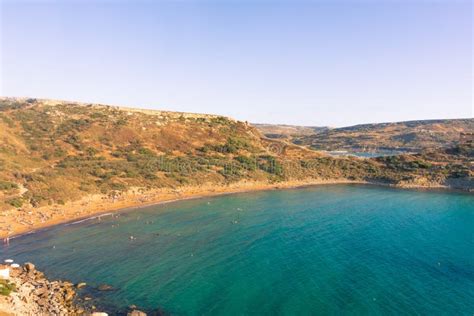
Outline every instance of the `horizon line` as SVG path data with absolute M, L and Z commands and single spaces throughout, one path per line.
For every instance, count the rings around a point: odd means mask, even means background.
M 53 98 L 22 96 L 10 96 L 0 95 L 0 99 L 24 99 L 22 100 L 33 99 L 43 101 L 66 102 L 86 105 L 87 104 L 103 106 L 118 107 L 123 109 L 134 110 L 154 111 L 161 112 L 171 112 L 187 114 L 207 115 L 211 116 L 224 117 L 238 121 L 246 122 L 253 125 L 267 125 L 288 126 L 312 128 L 343 128 L 354 127 L 364 125 L 407 123 L 421 121 L 441 121 L 450 120 L 454 121 L 459 120 L 473 120 L 474 116 L 468 117 L 444 118 L 432 118 L 412 119 L 397 121 L 367 122 L 359 123 L 351 125 L 334 126 L 332 125 L 313 125 L 284 123 L 252 122 L 247 119 L 240 119 L 232 117 L 228 115 L 221 114 L 173 110 L 169 109 L 162 109 L 142 107 L 142 105 L 134 106 L 136 105 L 114 104 L 100 102 Z

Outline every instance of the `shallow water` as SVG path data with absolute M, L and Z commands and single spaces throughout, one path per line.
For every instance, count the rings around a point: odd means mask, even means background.
M 12 257 L 18 262 L 32 261 L 51 278 L 69 279 L 75 282 L 84 281 L 93 286 L 104 283 L 117 287 L 118 291 L 102 293 L 102 300 L 111 313 L 132 304 L 148 310 L 160 308 L 172 314 L 185 315 L 236 315 L 269 314 L 295 315 L 314 314 L 420 314 L 474 315 L 474 196 L 466 194 L 396 190 L 369 186 L 335 185 L 288 190 L 239 194 L 159 205 L 120 213 L 120 217 L 110 216 L 52 229 L 14 239 L 9 246 L 0 250 L 0 258 Z

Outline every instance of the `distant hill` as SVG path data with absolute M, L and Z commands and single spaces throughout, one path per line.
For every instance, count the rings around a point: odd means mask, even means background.
M 280 139 L 278 138 L 291 139 L 297 137 L 314 135 L 315 134 L 324 131 L 328 129 L 327 127 L 305 126 L 288 125 L 280 124 L 264 124 L 252 123 L 253 126 L 257 128 L 260 132 L 266 136 L 266 137 Z
M 471 189 L 472 183 L 460 179 L 471 179 L 473 173 L 468 164 L 472 154 L 469 148 L 427 155 L 409 155 L 383 159 L 360 159 L 352 157 L 335 158 L 291 143 L 285 140 L 270 139 L 262 135 L 259 130 L 247 123 L 216 115 L 130 109 L 112 106 L 62 101 L 12 98 L 0 98 L 0 211 L 28 207 L 36 207 L 62 204 L 96 194 L 115 196 L 130 189 L 141 190 L 209 185 L 221 186 L 242 181 L 255 181 L 271 183 L 310 179 L 363 181 L 401 185 L 412 183 L 423 186 L 444 185 Z M 369 125 L 323 131 L 314 134 L 299 136 L 302 143 L 318 148 L 352 148 L 366 144 L 373 146 L 417 148 L 440 144 L 447 145 L 455 143 L 457 133 L 472 128 L 473 120 L 451 120 Z M 302 133 L 311 131 L 292 127 L 283 127 L 280 131 Z
M 293 143 L 309 146 L 314 149 L 321 150 L 375 151 L 380 150 L 397 150 L 415 152 L 419 152 L 425 149 L 436 148 L 441 147 L 445 148 L 454 146 L 458 144 L 461 132 L 470 132 L 474 131 L 474 119 L 449 119 L 447 120 L 423 120 L 391 123 L 369 124 L 365 124 L 348 127 L 329 129 L 323 130 L 317 133 L 309 135 L 303 135 L 293 138 Z

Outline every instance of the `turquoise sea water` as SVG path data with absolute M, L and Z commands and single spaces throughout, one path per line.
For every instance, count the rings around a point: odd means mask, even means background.
M 51 278 L 69 279 L 74 282 L 85 281 L 92 287 L 104 283 L 114 286 L 117 291 L 97 293 L 110 313 L 115 313 L 131 304 L 150 311 L 158 308 L 175 315 L 334 315 L 347 314 L 474 315 L 474 196 L 469 194 L 410 191 L 366 186 L 335 185 L 289 190 L 250 193 L 184 201 L 123 212 L 118 216 L 107 216 L 73 225 L 63 226 L 12 240 L 9 247 L 0 249 L 0 260 L 11 256 L 18 262 L 32 261 Z

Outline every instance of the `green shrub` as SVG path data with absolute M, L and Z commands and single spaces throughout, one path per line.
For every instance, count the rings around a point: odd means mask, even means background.
M 226 143 L 222 145 L 218 145 L 210 146 L 214 151 L 226 154 L 229 153 L 236 153 L 240 150 L 247 150 L 251 149 L 251 146 L 247 140 L 243 138 L 237 137 L 229 137 Z
M 13 183 L 5 181 L 0 181 L 0 190 L 5 190 L 18 189 L 18 185 L 15 183 Z
M 122 117 L 123 118 L 119 118 L 115 123 L 116 126 L 123 126 L 127 125 L 127 119 Z
M 19 208 L 23 205 L 23 200 L 24 199 L 16 197 L 18 198 L 14 198 L 7 201 L 7 203 L 14 207 Z
M 65 151 L 61 148 L 60 147 L 56 147 L 54 150 L 54 156 L 58 158 L 61 158 L 65 156 L 66 155 L 66 151 Z
M 65 140 L 65 142 L 73 146 L 75 149 L 80 150 L 82 149 L 82 144 L 78 135 L 72 134 L 74 135 L 69 135 Z
M 282 175 L 283 173 L 283 167 L 275 158 L 275 157 L 268 155 L 264 155 L 259 157 L 258 164 L 259 169 L 274 175 Z
M 0 114 L 0 120 L 1 118 L 4 122 L 6 124 L 11 128 L 13 128 L 15 125 L 13 121 L 13 119 L 12 121 L 9 117 L 2 115 L 4 114 Z
M 11 292 L 16 292 L 16 286 L 15 284 L 10 282 L 7 280 L 1 280 L 0 278 L 0 295 L 8 296 Z
M 238 161 L 238 162 L 242 164 L 243 168 L 252 171 L 256 170 L 257 164 L 256 158 L 255 157 L 239 156 L 234 159 Z
M 60 124 L 56 130 L 56 134 L 63 135 L 71 132 L 75 132 L 82 131 L 86 129 L 90 126 L 91 122 L 89 120 L 85 119 L 70 119 Z

